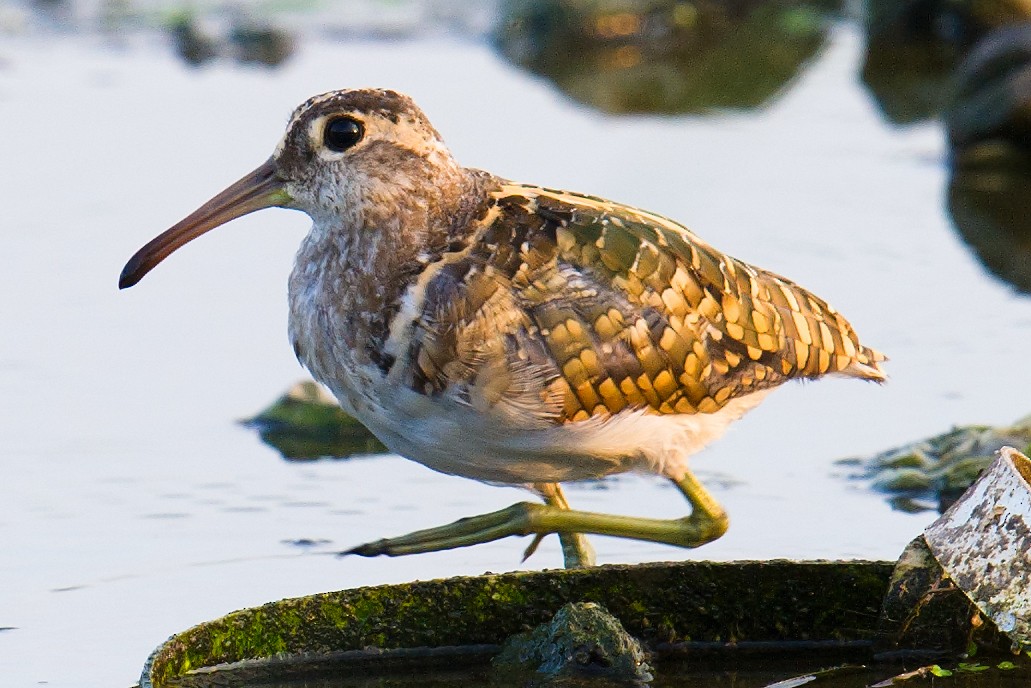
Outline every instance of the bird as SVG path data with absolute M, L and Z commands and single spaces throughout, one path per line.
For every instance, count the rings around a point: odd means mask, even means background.
M 596 557 L 584 534 L 599 534 L 695 548 L 723 536 L 729 524 L 727 513 L 689 469 L 688 459 L 785 381 L 839 376 L 883 383 L 885 355 L 861 344 L 851 324 L 825 301 L 788 279 L 720 252 L 682 225 L 655 213 L 598 197 L 515 182 L 459 164 L 414 99 L 391 89 L 355 88 L 315 95 L 296 108 L 271 158 L 141 248 L 124 266 L 118 287 L 131 287 L 173 252 L 209 230 L 268 206 L 301 210 L 313 220 L 289 277 L 289 337 L 298 361 L 391 451 L 440 472 L 492 484 L 523 486 L 543 499 L 351 548 L 348 554 L 398 556 L 474 545 L 510 536 L 534 536 L 525 557 L 549 534 L 559 534 L 566 567 L 591 566 Z M 690 513 L 674 520 L 574 511 L 560 486 L 565 482 L 600 478 L 628 471 L 656 474 L 670 480 L 689 502 Z

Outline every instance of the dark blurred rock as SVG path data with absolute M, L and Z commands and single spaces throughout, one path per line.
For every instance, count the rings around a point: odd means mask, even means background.
M 201 65 L 217 57 L 226 56 L 245 64 L 260 64 L 272 67 L 278 66 L 292 55 L 295 47 L 294 37 L 284 30 L 244 17 L 234 19 L 228 35 L 205 31 L 197 17 L 188 13 L 179 13 L 167 25 L 176 53 L 188 64 L 195 66 Z
M 548 78 L 577 101 L 609 113 L 694 113 L 722 109 L 750 109 L 762 106 L 781 92 L 824 42 L 829 17 L 838 12 L 837 0 L 754 0 L 677 2 L 672 0 L 549 0 L 542 2 L 511 0 L 503 4 L 501 24 L 495 35 L 495 44 L 510 61 Z
M 215 39 L 201 31 L 195 18 L 187 14 L 182 14 L 173 18 L 168 27 L 175 52 L 185 62 L 193 66 L 198 66 L 207 62 L 214 58 L 218 53 L 217 43 Z
M 866 0 L 865 17 L 867 47 L 862 73 L 863 80 L 887 118 L 896 124 L 907 124 L 937 117 L 949 99 L 951 72 L 974 44 L 993 29 L 1027 19 L 1029 10 L 1026 4 L 1013 0 Z
M 978 44 L 956 70 L 952 101 L 944 114 L 952 152 L 951 174 L 948 193 L 948 206 L 956 229 L 981 262 L 991 273 L 1025 293 L 1031 293 L 1031 215 L 1028 211 L 1028 201 L 1031 197 L 1031 22 L 993 31 Z
M 954 149 L 961 149 L 975 143 L 997 140 L 1007 142 L 1016 149 L 1031 154 L 1031 23 L 1026 22 L 1002 28 L 990 33 L 976 46 L 956 69 L 951 102 L 945 114 L 950 143 Z
M 1031 154 L 1006 141 L 998 140 L 974 144 L 954 153 L 948 192 L 948 209 L 955 227 L 964 241 L 988 271 L 1023 293 L 1031 294 L 1031 213 L 1028 208 L 1031 197 Z
M 284 30 L 265 25 L 244 23 L 235 27 L 230 35 L 229 42 L 236 60 L 243 63 L 256 63 L 274 67 L 281 64 L 293 54 L 295 47 L 295 42 L 292 36 Z

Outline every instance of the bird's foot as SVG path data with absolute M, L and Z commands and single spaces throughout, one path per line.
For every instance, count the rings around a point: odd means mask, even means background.
M 520 502 L 504 509 L 487 514 L 464 518 L 447 525 L 413 532 L 399 537 L 382 539 L 361 545 L 342 553 L 369 557 L 381 555 L 394 556 L 437 551 L 484 543 L 514 535 L 526 535 L 535 531 L 531 527 L 534 511 L 552 508 L 547 506 L 525 502 Z M 527 556 L 537 547 L 533 543 Z
M 727 521 L 724 512 L 697 508 L 691 515 L 681 519 L 663 520 L 575 511 L 552 506 L 522 502 L 492 513 L 461 519 L 451 524 L 364 544 L 342 553 L 371 557 L 380 555 L 395 556 L 444 550 L 483 543 L 515 535 L 559 533 L 563 535 L 563 549 L 567 563 L 583 565 L 593 562 L 593 553 L 577 544 L 584 532 L 657 542 L 684 547 L 696 547 L 716 539 L 726 531 Z M 534 541 L 527 550 L 531 555 L 538 542 Z

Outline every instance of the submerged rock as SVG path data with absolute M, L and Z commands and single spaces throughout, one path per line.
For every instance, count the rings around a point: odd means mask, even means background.
M 244 425 L 257 429 L 263 441 L 276 449 L 288 460 L 300 460 L 324 458 L 347 458 L 355 455 L 382 453 L 388 451 L 371 432 L 355 419 L 345 413 L 325 390 L 312 381 L 305 381 L 296 384 L 271 405 L 252 418 L 241 421 Z
M 888 494 L 892 500 L 902 497 L 908 498 L 907 505 L 914 505 L 912 500 L 923 498 L 936 500 L 938 511 L 943 512 L 971 485 L 980 473 L 992 463 L 996 454 L 1003 446 L 1012 446 L 1026 452 L 1031 448 L 1031 415 L 1011 426 L 995 427 L 979 425 L 961 426 L 942 434 L 880 453 L 872 457 L 844 459 L 838 464 L 855 466 L 859 469 L 849 477 L 856 479 L 869 480 L 872 488 Z
M 621 623 L 601 605 L 589 602 L 568 603 L 558 611 L 550 622 L 542 624 L 529 633 L 516 635 L 508 640 L 492 662 L 496 668 L 529 670 L 555 677 L 585 676 L 646 682 L 653 679 L 640 642 L 626 632 Z

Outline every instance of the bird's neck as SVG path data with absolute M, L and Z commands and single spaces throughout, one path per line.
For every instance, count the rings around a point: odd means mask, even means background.
M 292 337 L 301 359 L 317 376 L 317 362 L 305 360 L 302 351 L 321 350 L 339 346 L 347 349 L 336 354 L 387 372 L 394 361 L 383 351 L 393 321 L 409 288 L 428 267 L 450 252 L 462 250 L 472 241 L 491 202 L 490 192 L 500 184 L 496 178 L 480 171 L 457 168 L 450 174 L 437 176 L 433 185 L 417 182 L 418 193 L 401 185 L 379 188 L 378 195 L 387 194 L 391 197 L 349 206 L 344 214 L 313 218 L 315 224 L 300 249 L 290 283 Z M 377 197 L 367 189 L 364 198 Z

